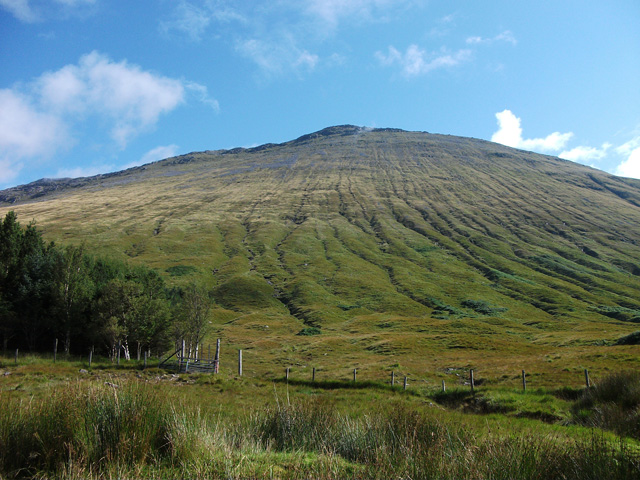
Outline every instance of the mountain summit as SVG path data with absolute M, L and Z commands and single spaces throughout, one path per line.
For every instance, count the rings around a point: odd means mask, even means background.
M 156 267 L 177 285 L 194 279 L 211 287 L 217 303 L 213 321 L 219 332 L 239 338 L 254 330 L 268 333 L 266 342 L 300 332 L 319 333 L 327 341 L 352 341 L 355 348 L 372 355 L 394 354 L 428 345 L 481 349 L 520 348 L 525 351 L 534 344 L 550 346 L 566 342 L 611 342 L 637 328 L 640 316 L 640 181 L 620 178 L 578 164 L 475 139 L 389 129 L 371 129 L 347 125 L 328 128 L 285 143 L 187 154 L 112 174 L 69 180 L 45 180 L 0 192 L 1 214 L 11 209 L 24 219 L 35 219 L 47 238 L 63 243 L 86 241 L 91 249 Z

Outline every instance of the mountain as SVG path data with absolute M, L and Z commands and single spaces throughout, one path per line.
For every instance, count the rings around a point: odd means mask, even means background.
M 428 361 L 441 367 L 455 362 L 480 363 L 498 372 L 505 358 L 519 357 L 525 363 L 545 362 L 558 369 L 570 358 L 574 366 L 593 363 L 618 339 L 640 328 L 640 181 L 616 177 L 582 165 L 475 139 L 398 130 L 335 126 L 280 144 L 192 153 L 111 174 L 79 179 L 44 180 L 0 192 L 0 215 L 14 209 L 22 221 L 36 220 L 45 237 L 64 244 L 85 241 L 92 251 L 150 265 L 165 274 L 169 283 L 180 285 L 196 279 L 209 285 L 218 303 L 213 315 L 214 332 L 240 348 L 255 349 L 256 363 L 305 364 L 333 351 L 343 355 L 333 363 L 350 361 L 384 370 L 396 365 L 416 369 L 426 354 L 438 353 Z M 637 346 L 620 346 L 617 355 L 637 366 Z

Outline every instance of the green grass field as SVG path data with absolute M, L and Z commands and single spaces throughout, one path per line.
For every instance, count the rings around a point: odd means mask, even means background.
M 585 422 L 585 417 L 608 391 L 597 387 L 588 396 L 583 388 L 537 389 L 520 390 L 514 387 L 477 386 L 473 395 L 468 387 L 449 388 L 446 392 L 424 385 L 411 385 L 407 390 L 378 381 L 339 381 L 259 378 L 245 375 L 239 377 L 226 369 L 217 375 L 172 373 L 152 367 L 142 370 L 142 363 L 130 362 L 117 367 L 107 360 L 97 358 L 90 369 L 86 362 L 26 356 L 16 365 L 6 357 L 0 367 L 0 474 L 4 478 L 157 478 L 178 477 L 201 478 L 564 478 L 640 478 L 640 424 L 636 413 L 640 400 L 640 376 L 624 384 L 635 390 L 629 421 L 636 421 L 636 430 L 618 436 L 609 426 Z M 617 415 L 630 411 L 618 408 Z

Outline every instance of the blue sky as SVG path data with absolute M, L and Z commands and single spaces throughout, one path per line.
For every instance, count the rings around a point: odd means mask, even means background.
M 331 125 L 348 124 L 375 127 L 391 127 L 481 138 L 568 159 L 619 175 L 640 178 L 640 4 L 639 0 L 523 1 L 316 0 L 229 1 L 221 0 L 0 0 L 0 189 L 44 178 L 82 176 L 114 171 L 186 152 L 283 142 Z

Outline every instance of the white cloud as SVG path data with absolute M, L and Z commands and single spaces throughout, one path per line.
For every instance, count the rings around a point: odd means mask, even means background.
M 153 127 L 161 115 L 174 109 L 185 101 L 185 86 L 182 81 L 161 76 L 142 70 L 138 65 L 131 65 L 124 61 L 117 63 L 105 56 L 95 51 L 82 57 L 77 65 L 68 65 L 55 72 L 43 74 L 35 83 L 43 105 L 58 113 L 84 113 L 99 114 L 112 120 L 111 136 L 123 149 L 129 140 L 140 133 Z
M 15 179 L 24 168 L 26 160 L 33 157 L 48 158 L 60 150 L 70 146 L 70 141 L 65 124 L 54 115 L 38 111 L 30 102 L 28 98 L 15 91 L 7 89 L 0 89 L 0 184 L 5 184 Z
M 579 146 L 569 150 L 561 152 L 558 156 L 564 159 L 576 162 L 585 163 L 591 161 L 591 162 L 600 160 L 606 157 L 608 150 L 613 146 L 609 143 L 604 143 L 600 148 L 585 146 Z
M 492 136 L 491 141 L 516 148 L 545 152 L 562 150 L 573 135 L 573 132 L 563 133 L 555 132 L 543 138 L 523 139 L 522 136 L 521 119 L 517 117 L 509 110 L 496 113 L 499 129 Z
M 622 161 L 616 168 L 614 172 L 617 175 L 639 179 L 640 179 L 640 136 L 636 137 L 615 149 L 617 153 L 626 157 L 626 160 Z
M 48 72 L 40 76 L 36 83 L 36 89 L 39 93 L 42 104 L 47 108 L 57 112 L 72 111 L 83 111 L 86 107 L 85 102 L 79 100 L 86 96 L 88 85 L 79 72 L 79 68 L 74 65 L 68 65 L 55 72 Z
M 635 148 L 630 154 L 627 160 L 624 161 L 618 165 L 615 171 L 615 174 L 627 177 L 635 178 L 640 180 L 640 148 Z
M 631 154 L 634 150 L 640 147 L 640 135 L 627 142 L 621 145 L 615 149 L 617 153 L 627 156 Z
M 501 33 L 491 38 L 484 38 L 480 36 L 474 36 L 466 38 L 466 43 L 471 45 L 478 44 L 492 44 L 496 42 L 504 42 L 509 43 L 513 45 L 517 45 L 517 40 L 511 31 L 506 30 Z
M 388 53 L 376 52 L 376 57 L 382 65 L 391 66 L 389 65 L 400 64 L 404 76 L 411 77 L 426 74 L 430 72 L 441 68 L 454 67 L 468 60 L 471 55 L 471 51 L 466 49 L 460 50 L 452 54 L 443 52 L 429 54 L 414 44 L 409 46 L 404 54 L 392 46 L 388 47 Z
M 5 164 L 12 159 L 20 160 L 26 157 L 38 156 L 46 157 L 51 155 L 61 148 L 68 145 L 69 139 L 65 125 L 57 116 L 47 113 L 38 111 L 30 102 L 28 97 L 9 89 L 0 89 L 0 158 Z
M 78 64 L 67 65 L 56 71 L 45 73 L 28 84 L 22 84 L 11 89 L 0 89 L 0 183 L 5 183 L 17 177 L 21 169 L 47 158 L 62 150 L 70 148 L 78 139 L 74 139 L 70 132 L 80 133 L 89 119 L 96 119 L 108 132 L 119 148 L 124 148 L 132 138 L 154 128 L 162 116 L 169 113 L 192 97 L 197 101 L 209 105 L 217 111 L 219 107 L 217 101 L 209 96 L 207 88 L 197 83 L 165 77 L 142 69 L 125 61 L 115 62 L 100 53 L 93 52 L 80 58 Z M 77 169 L 64 169 L 57 173 L 63 176 L 83 176 L 114 167 L 110 165 Z
M 520 143 L 520 148 L 530 150 L 551 151 L 551 152 L 560 150 L 564 148 L 568 141 L 572 138 L 573 134 L 572 132 L 564 133 L 554 132 L 543 138 L 522 139 Z

